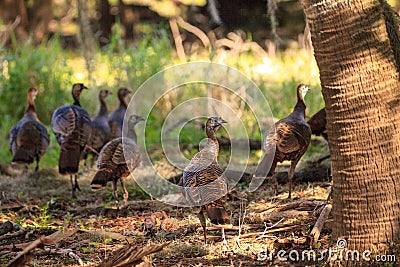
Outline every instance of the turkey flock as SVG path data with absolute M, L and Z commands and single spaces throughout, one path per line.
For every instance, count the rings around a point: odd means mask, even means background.
M 80 97 L 87 87 L 81 83 L 77 83 L 72 86 L 72 104 L 61 106 L 54 111 L 51 121 L 51 129 L 56 138 L 60 151 L 58 161 L 58 174 L 69 176 L 71 185 L 71 198 L 77 198 L 76 191 L 80 191 L 78 177 L 80 161 L 84 160 L 87 167 L 87 160 L 91 154 L 90 168 L 97 160 L 97 171 L 91 182 L 91 188 L 95 190 L 104 188 L 108 182 L 112 182 L 113 194 L 118 208 L 118 202 L 117 183 L 120 182 L 123 190 L 123 203 L 127 205 L 128 191 L 125 184 L 125 179 L 140 163 L 140 156 L 135 129 L 136 125 L 145 119 L 138 115 L 131 115 L 126 119 L 128 126 L 127 136 L 122 137 L 122 128 L 127 108 L 127 96 L 133 92 L 128 88 L 119 88 L 117 95 L 119 102 L 118 108 L 109 113 L 105 100 L 113 93 L 108 90 L 100 90 L 99 95 L 100 106 L 97 114 L 93 117 L 81 106 Z M 205 131 L 208 138 L 206 144 L 190 161 L 184 170 L 181 180 L 182 188 L 182 195 L 197 215 L 203 228 L 204 242 L 206 242 L 206 220 L 204 215 L 207 214 L 212 224 L 219 225 L 229 225 L 229 216 L 225 206 L 226 196 L 228 192 L 228 180 L 223 168 L 218 164 L 219 145 L 216 133 L 226 122 L 223 118 L 216 116 L 208 118 L 205 124 Z M 323 135 L 326 139 L 326 118 L 325 109 L 321 110 L 308 121 L 305 121 L 306 106 L 304 98 L 309 89 L 305 84 L 299 84 L 296 89 L 297 102 L 292 112 L 287 116 L 277 121 L 262 141 L 263 156 L 256 169 L 253 178 L 262 182 L 265 178 L 274 180 L 275 191 L 278 195 L 278 184 L 275 175 L 275 170 L 278 163 L 285 161 L 290 161 L 288 198 L 291 198 L 292 182 L 297 164 L 308 148 L 312 134 Z M 38 92 L 37 88 L 29 88 L 27 94 L 28 105 L 25 113 L 21 120 L 10 129 L 10 150 L 13 155 L 12 164 L 23 165 L 27 171 L 29 165 L 36 161 L 35 171 L 38 171 L 40 159 L 45 153 L 49 145 L 50 139 L 48 131 L 39 119 L 36 112 L 35 101 Z

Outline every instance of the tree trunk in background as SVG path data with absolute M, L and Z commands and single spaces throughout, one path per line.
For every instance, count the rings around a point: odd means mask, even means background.
M 79 32 L 78 36 L 83 49 L 83 53 L 86 63 L 89 76 L 89 79 L 91 79 L 91 75 L 94 70 L 94 63 L 95 51 L 96 43 L 94 35 L 90 25 L 89 12 L 88 6 L 86 0 L 78 0 L 78 12 L 79 28 Z
M 31 32 L 33 33 L 33 37 L 36 42 L 41 42 L 44 36 L 44 35 L 48 34 L 48 29 L 50 21 L 53 19 L 53 9 L 52 0 L 37 0 L 33 2 L 33 6 L 30 18 L 30 24 Z
M 17 39 L 25 40 L 28 39 L 28 31 L 29 26 L 27 8 L 26 4 L 24 0 L 0 0 L 0 18 L 4 24 L 10 25 L 17 21 L 14 29 L 13 29 Z
M 127 5 L 122 1 L 124 0 L 120 0 L 118 1 L 119 7 L 119 11 L 121 19 L 121 21 L 125 29 L 125 40 L 133 40 L 135 35 L 134 24 L 136 17 L 131 7 Z
M 399 80 L 400 54 L 399 26 L 394 14 L 386 2 L 363 0 L 356 1 L 334 0 L 303 0 L 302 4 L 310 27 L 315 56 L 320 72 L 320 77 L 327 113 L 327 126 L 331 155 L 333 183 L 333 216 L 334 222 L 332 243 L 341 238 L 347 239 L 349 249 L 366 250 L 384 252 L 391 244 L 400 242 L 400 84 Z
M 114 22 L 114 18 L 110 12 L 110 5 L 108 1 L 109 0 L 98 0 L 97 3 L 98 9 L 101 15 L 100 20 L 99 18 L 99 23 L 101 34 L 100 32 L 99 41 L 100 45 L 106 45 L 109 43 L 112 32 L 112 25 Z

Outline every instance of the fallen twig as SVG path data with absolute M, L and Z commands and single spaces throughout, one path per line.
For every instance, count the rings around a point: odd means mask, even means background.
M 61 241 L 63 239 L 73 235 L 74 234 L 78 231 L 77 229 L 67 230 L 69 229 L 62 231 L 60 230 L 46 237 L 47 238 L 51 240 L 55 243 L 57 243 Z M 0 250 L 7 250 L 5 249 L 11 250 L 15 248 L 22 249 L 24 249 L 31 245 L 34 241 L 32 242 L 27 242 L 23 243 L 15 244 L 0 246 Z
M 100 267 L 112 267 L 110 266 L 117 267 L 130 266 L 139 264 L 142 260 L 142 258 L 148 255 L 152 254 L 161 250 L 170 243 L 168 241 L 167 243 L 159 244 L 148 245 L 144 247 L 140 247 L 129 244 L 125 245 L 125 246 L 114 253 L 112 257 L 103 261 L 103 262 L 98 265 Z
M 307 216 L 308 212 L 301 209 L 311 207 L 309 208 L 314 208 L 324 204 L 327 202 L 316 200 L 297 200 L 292 202 L 277 206 L 270 207 L 262 212 L 253 212 L 248 214 L 249 221 L 253 223 L 258 222 L 262 222 L 268 220 L 272 220 L 277 219 L 281 217 L 285 217 L 289 218 L 301 216 Z
M 312 199 L 309 199 L 305 200 L 298 200 L 288 203 L 277 206 L 271 207 L 267 209 L 262 211 L 263 212 L 275 212 L 282 211 L 299 208 L 300 207 L 304 207 L 309 206 L 311 207 L 315 206 L 319 206 L 325 204 L 325 202 Z
M 6 266 L 9 267 L 15 267 L 24 266 L 24 264 L 28 262 L 32 257 L 31 251 L 38 247 L 38 246 L 45 245 L 51 245 L 55 244 L 52 240 L 46 237 L 39 237 L 38 239 L 32 242 L 21 252 Z
M 313 247 L 317 247 L 317 242 L 318 240 L 323 227 L 324 223 L 328 217 L 330 213 L 332 208 L 332 204 L 327 204 L 322 211 L 313 228 L 309 235 L 310 239 L 310 243 Z
M 242 233 L 241 238 L 245 238 L 254 236 L 263 235 L 271 233 L 281 232 L 303 227 L 303 225 L 292 225 L 290 226 L 289 226 L 273 229 L 261 232 L 256 232 L 243 234 Z
M 208 232 L 209 231 L 218 230 L 222 228 L 224 228 L 225 231 L 239 231 L 240 227 L 238 226 L 233 226 L 235 225 L 229 226 L 231 225 L 227 226 L 219 225 L 221 226 L 217 226 L 207 227 Z M 242 232 L 244 230 L 261 229 L 265 227 L 265 225 L 259 224 L 255 224 L 251 225 L 241 225 Z M 201 227 L 200 225 L 199 228 Z
M 275 212 L 265 212 L 257 213 L 253 212 L 248 214 L 248 222 L 251 223 L 262 223 L 266 221 L 275 221 L 279 220 L 283 217 L 288 218 L 286 219 L 303 218 L 305 219 L 309 217 L 309 211 L 289 210 L 285 210 L 287 211 Z
M 284 218 L 283 218 L 277 222 L 273 225 L 271 226 L 267 226 L 265 223 L 265 226 L 264 233 L 260 236 L 255 239 L 256 240 L 263 238 L 267 231 L 273 228 L 284 220 Z
M 0 246 L 0 251 L 7 250 L 11 250 L 16 248 L 19 249 L 23 249 L 30 245 L 33 242 L 24 242 L 26 243 L 13 244 Z

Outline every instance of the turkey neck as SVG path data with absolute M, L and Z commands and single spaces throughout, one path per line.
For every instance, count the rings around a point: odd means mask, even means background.
M 303 97 L 301 96 L 301 92 L 297 92 L 297 102 L 294 108 L 293 114 L 294 113 L 295 113 L 302 117 L 303 119 L 305 118 L 305 114 L 306 106 Z
M 137 141 L 137 136 L 135 130 L 135 125 L 129 125 L 127 136 L 127 137 L 131 139 L 136 143 Z
M 33 98 L 32 94 L 28 94 L 28 105 L 26 111 L 26 113 L 28 113 L 36 117 L 36 108 L 34 100 L 34 96 Z
M 104 98 L 101 97 L 99 98 L 100 102 L 100 109 L 98 113 L 98 115 L 107 115 L 108 111 L 106 103 Z
M 124 95 L 120 95 L 118 96 L 120 103 L 120 107 L 122 107 L 127 108 L 127 104 L 125 98 L 125 96 Z
M 207 147 L 214 145 L 215 145 L 215 152 L 214 156 L 216 160 L 217 159 L 219 151 L 219 143 L 216 137 L 216 133 L 215 130 L 210 127 L 206 127 L 206 132 L 208 139 L 206 146 Z
M 72 94 L 74 101 L 73 105 L 80 106 L 81 106 L 80 101 L 80 96 L 78 92 L 74 90 Z

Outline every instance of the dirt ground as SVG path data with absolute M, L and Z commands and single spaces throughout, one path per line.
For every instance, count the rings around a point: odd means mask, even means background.
M 267 181 L 254 193 L 246 192 L 246 182 L 241 183 L 230 193 L 227 208 L 231 214 L 232 228 L 225 230 L 227 243 L 221 241 L 221 229 L 208 224 L 208 232 L 207 245 L 203 241 L 203 232 L 197 217 L 189 209 L 170 206 L 151 199 L 137 187 L 133 179 L 127 179 L 130 196 L 127 206 L 116 209 L 110 185 L 102 191 L 91 191 L 89 184 L 96 170 L 92 169 L 81 172 L 79 179 L 81 190 L 76 201 L 70 201 L 69 178 L 59 176 L 55 169 L 43 169 L 36 173 L 30 172 L 26 174 L 17 173 L 10 175 L 0 175 L 0 223 L 11 221 L 14 227 L 10 232 L 0 235 L 0 264 L 6 266 L 23 250 L 35 240 L 40 244 L 28 254 L 27 266 L 130 266 L 139 264 L 141 266 L 322 266 L 327 259 L 315 262 L 300 258 L 296 260 L 296 255 L 311 248 L 308 236 L 325 204 L 330 184 L 327 177 L 314 177 L 315 182 L 296 181 L 291 201 L 287 199 L 287 187 L 284 183 L 279 186 L 280 195 L 275 196 L 271 180 Z M 328 217 L 314 251 L 321 251 L 329 246 L 329 238 L 332 221 Z M 136 255 L 136 259 L 126 259 L 129 265 L 117 265 L 122 256 Z M 160 165 L 160 171 L 168 172 L 170 176 L 180 174 L 176 170 Z M 286 251 L 284 257 L 278 258 L 277 253 L 280 250 Z M 162 249 L 143 258 L 141 256 L 158 249 Z M 284 172 L 288 169 L 286 165 L 280 167 L 279 171 Z M 291 251 L 294 261 L 285 258 Z M 323 168 L 328 169 L 326 161 Z

